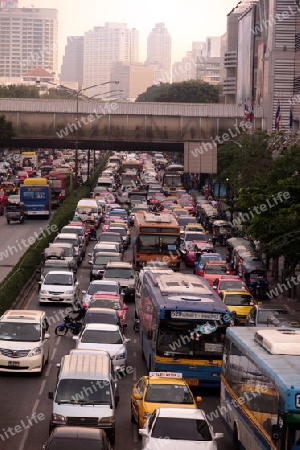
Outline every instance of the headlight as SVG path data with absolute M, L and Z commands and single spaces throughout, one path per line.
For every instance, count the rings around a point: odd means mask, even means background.
M 115 359 L 118 360 L 127 358 L 126 357 L 126 352 L 122 352 L 124 353 L 117 354 L 115 355 Z
M 48 295 L 48 291 L 46 290 L 42 290 L 41 289 L 40 294 L 44 295 Z
M 103 417 L 98 421 L 98 425 L 101 426 L 105 426 L 113 427 L 115 423 L 115 419 L 114 416 L 110 416 L 106 417 Z
M 92 274 L 97 275 L 98 274 L 98 270 L 92 270 Z
M 74 294 L 74 290 L 68 290 L 67 292 L 66 290 L 64 294 L 70 295 Z
M 65 416 L 58 414 L 52 414 L 51 421 L 53 424 L 58 425 L 64 425 L 66 424 L 66 420 Z
M 41 353 L 41 347 L 37 347 L 33 349 L 28 353 L 28 355 L 29 357 L 34 356 L 40 355 Z

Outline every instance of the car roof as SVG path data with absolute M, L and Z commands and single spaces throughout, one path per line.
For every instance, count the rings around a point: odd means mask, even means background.
M 95 285 L 95 284 L 98 285 L 119 285 L 119 282 L 114 280 L 94 280 L 90 282 L 90 284 Z
M 93 314 L 97 314 L 110 315 L 118 317 L 118 315 L 117 310 L 108 308 L 94 307 L 96 308 L 88 309 L 86 312 L 85 318 L 88 315 Z
M 103 429 L 97 428 L 83 427 L 71 426 L 73 427 L 67 426 L 55 427 L 51 434 L 51 437 L 60 439 L 71 438 L 81 438 L 89 440 L 102 440 L 102 436 L 106 433 Z
M 176 418 L 189 419 L 202 420 L 206 420 L 206 417 L 204 411 L 200 409 L 191 409 L 179 407 L 161 407 L 163 408 L 158 408 L 157 411 L 158 416 L 163 417 Z
M 222 290 L 222 293 L 227 295 L 242 295 L 246 296 L 253 297 L 250 292 L 247 291 L 243 289 L 237 289 L 233 290 Z M 253 299 L 254 301 L 254 298 Z
M 84 331 L 89 330 L 95 330 L 112 331 L 119 331 L 120 329 L 118 325 L 112 324 L 106 324 L 90 323 L 85 325 Z
M 111 261 L 113 262 L 109 262 L 106 267 L 109 268 L 115 268 L 113 267 L 120 268 L 133 268 L 132 263 L 123 261 Z
M 70 273 L 72 276 L 73 272 L 71 271 L 65 271 L 59 270 L 61 271 L 57 271 L 53 270 L 55 271 L 49 271 L 47 275 L 52 274 L 54 275 L 59 274 L 59 275 L 64 274 L 70 276 Z

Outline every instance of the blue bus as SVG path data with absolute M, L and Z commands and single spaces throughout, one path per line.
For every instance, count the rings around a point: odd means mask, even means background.
M 20 187 L 20 201 L 25 205 L 27 217 L 34 216 L 41 216 L 44 218 L 49 218 L 51 210 L 51 190 L 47 179 L 43 178 L 29 178 L 23 181 L 25 182 Z
M 220 298 L 209 286 L 207 282 L 194 275 L 176 273 L 172 274 L 160 274 L 149 271 L 144 274 L 143 281 L 140 291 L 140 301 L 137 313 L 140 321 L 139 326 L 142 351 L 149 371 L 180 372 L 191 386 L 219 387 L 220 383 L 220 376 L 224 344 L 227 327 L 231 325 L 231 314 Z
M 221 399 L 219 409 L 210 414 L 217 417 L 221 415 L 232 439 L 234 449 L 251 450 L 255 449 L 266 450 L 300 450 L 300 330 L 284 328 L 235 327 L 227 330 L 221 377 Z

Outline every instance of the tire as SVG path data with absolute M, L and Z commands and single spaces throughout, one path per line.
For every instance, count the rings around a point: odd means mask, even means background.
M 7 219 L 7 224 L 10 224 L 10 221 L 11 220 Z
M 136 421 L 131 407 L 131 421 L 132 423 L 136 423 Z
M 68 331 L 68 327 L 65 325 L 58 325 L 55 329 L 55 335 L 59 336 L 63 336 L 66 335 L 67 331 Z
M 240 450 L 240 448 L 238 436 L 238 431 L 236 425 L 234 425 L 233 438 L 233 450 Z

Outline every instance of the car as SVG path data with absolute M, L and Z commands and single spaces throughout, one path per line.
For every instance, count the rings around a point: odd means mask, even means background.
M 196 259 L 194 266 L 194 273 L 200 276 L 203 276 L 203 270 L 204 266 L 207 262 L 214 261 L 223 261 L 223 260 L 222 256 L 218 253 L 210 252 L 208 253 L 202 252 Z
M 70 303 L 76 306 L 79 302 L 79 284 L 76 278 L 76 275 L 71 271 L 49 271 L 41 283 L 39 295 L 39 303 L 41 304 L 55 302 L 66 303 Z
M 45 311 L 33 310 L 7 310 L 0 318 L 0 372 L 37 373 L 41 376 L 44 366 L 49 362 L 50 346 L 49 323 Z
M 126 209 L 118 207 L 114 207 L 110 209 L 109 209 L 107 213 L 107 217 L 111 218 L 114 217 L 120 217 L 127 223 L 129 222 L 128 213 Z
M 96 324 L 90 323 L 83 328 L 79 335 L 72 336 L 75 341 L 76 339 L 76 348 L 79 349 L 102 350 L 107 351 L 112 358 L 114 369 L 117 371 L 122 371 L 126 369 L 127 353 L 127 345 L 130 341 L 130 339 L 126 339 L 119 326 L 110 324 Z
M 76 254 L 78 258 L 78 263 L 80 264 L 83 260 L 85 252 L 79 236 L 75 233 L 60 233 L 54 238 L 54 243 L 70 243 L 74 246 Z
M 247 288 L 246 284 L 243 279 L 238 276 L 230 276 L 226 275 L 224 276 L 220 276 L 213 281 L 212 286 L 214 290 L 215 290 L 217 294 L 220 294 L 220 292 L 226 290 L 226 291 L 239 290 L 244 290 L 248 292 L 249 292 Z
M 221 299 L 226 305 L 230 311 L 230 312 L 234 313 L 234 325 L 245 325 L 246 321 L 246 318 L 250 311 L 253 306 L 257 303 L 250 293 L 244 290 L 233 290 L 225 291 L 224 290 L 219 293 Z
M 91 308 L 86 311 L 84 318 L 82 322 L 82 327 L 84 327 L 89 323 L 106 323 L 113 324 L 117 325 L 122 328 L 128 324 L 126 324 L 122 325 L 118 312 L 119 311 L 108 308 Z
M 200 232 L 189 231 L 184 233 L 183 237 L 181 240 L 180 247 L 180 251 L 182 255 L 184 255 L 189 246 L 193 242 L 198 241 L 210 243 L 210 239 L 207 234 Z
M 104 272 L 108 263 L 108 262 L 115 261 L 122 261 L 122 255 L 123 254 L 119 253 L 99 252 L 94 255 L 93 259 L 88 262 L 90 265 L 90 281 L 94 280 L 95 279 L 102 279 L 103 275 Z
M 53 271 L 69 271 L 74 272 L 73 268 L 72 267 L 68 261 L 64 259 L 48 259 L 44 261 L 44 263 L 41 268 L 36 270 L 36 273 L 40 275 L 40 282 L 43 282 L 48 272 Z
M 110 442 L 104 430 L 97 428 L 73 426 L 61 426 L 53 429 L 47 441 L 43 446 L 43 450 L 65 450 L 67 445 L 75 449 L 86 448 L 89 450 L 111 450 Z
M 86 252 L 86 231 L 84 227 L 82 226 L 66 225 L 68 226 L 63 227 L 61 231 L 61 233 L 72 233 L 77 234 L 80 240 L 80 243 L 82 247 L 81 252 L 84 259 Z
M 153 412 L 157 408 L 171 405 L 191 409 L 197 409 L 197 403 L 201 401 L 201 397 L 194 397 L 187 383 L 183 378 L 181 373 L 161 372 L 150 372 L 148 376 L 142 376 L 133 386 L 131 398 L 131 421 L 137 423 L 139 428 L 143 428 L 147 419 Z
M 79 260 L 78 255 L 75 248 L 73 244 L 69 243 L 64 243 L 60 242 L 62 243 L 50 243 L 49 246 L 49 250 L 50 254 L 53 250 L 53 252 L 58 249 L 63 249 L 63 258 L 67 260 L 70 264 L 73 270 L 76 272 L 79 264 Z
M 125 249 L 124 248 L 123 240 L 122 236 L 118 233 L 116 232 L 106 231 L 101 233 L 99 239 L 98 238 L 98 243 L 114 243 L 118 245 L 119 247 L 119 253 L 123 253 Z
M 289 311 L 285 304 L 281 303 L 271 303 L 269 304 L 261 304 L 263 305 L 256 304 L 251 308 L 246 318 L 245 325 L 248 326 L 268 326 L 268 319 L 273 316 L 284 315 L 289 314 Z
M 121 287 L 119 282 L 118 281 L 110 280 L 94 280 L 90 282 L 90 283 L 87 290 L 82 290 L 82 294 L 84 294 L 82 300 L 82 305 L 87 308 L 88 308 L 91 301 L 91 298 L 94 294 L 99 293 L 108 293 L 114 295 L 121 295 Z
M 118 233 L 121 235 L 123 242 L 123 248 L 126 250 L 128 247 L 129 246 L 130 238 L 127 231 L 124 227 L 120 227 L 117 225 L 115 225 L 114 223 L 110 225 L 107 231 L 108 232 Z
M 114 280 L 119 282 L 121 286 L 124 296 L 125 300 L 134 300 L 135 292 L 135 279 L 133 267 L 131 263 L 122 261 L 123 262 L 109 262 L 106 267 L 106 269 L 103 275 L 103 280 Z
M 97 293 L 92 296 L 91 301 L 88 307 L 89 309 L 98 308 L 106 308 L 114 310 L 118 313 L 122 327 L 127 327 L 127 313 L 128 307 L 123 300 L 123 296 L 110 294 L 111 293 Z
M 142 450 L 157 450 L 161 449 L 184 450 L 217 450 L 217 440 L 224 437 L 223 433 L 214 433 L 213 429 L 206 417 L 203 409 L 190 409 L 178 407 L 162 407 L 155 410 L 148 419 L 143 429 L 139 429 L 139 433 L 142 437 Z
M 200 254 L 203 252 L 209 253 L 209 252 L 213 253 L 214 251 L 213 245 L 209 242 L 205 241 L 192 241 L 192 242 L 188 244 L 184 250 L 182 250 L 182 258 L 184 261 L 187 267 L 193 267 L 198 256 Z
M 102 243 L 98 243 L 94 246 L 93 251 L 92 253 L 88 253 L 88 257 L 89 256 L 93 259 L 97 253 L 101 252 L 105 252 L 112 253 L 121 254 L 120 247 L 118 243 L 100 242 Z
M 203 274 L 202 276 L 208 281 L 211 286 L 213 282 L 219 275 L 232 275 L 232 270 L 229 264 L 223 261 L 214 261 L 206 263 L 203 269 Z

